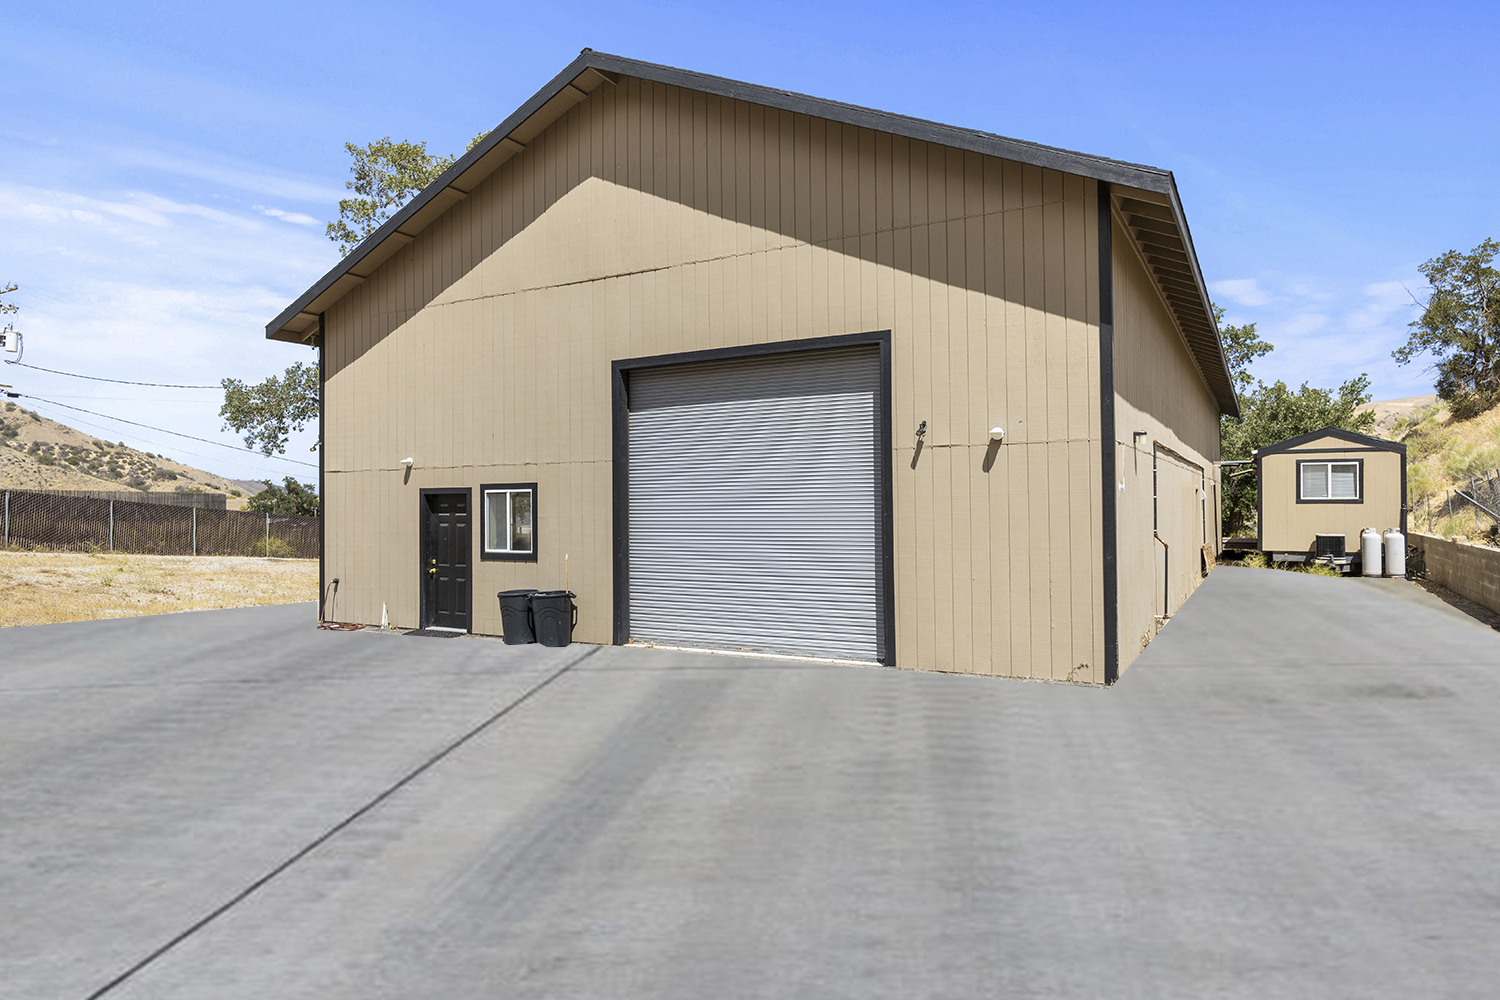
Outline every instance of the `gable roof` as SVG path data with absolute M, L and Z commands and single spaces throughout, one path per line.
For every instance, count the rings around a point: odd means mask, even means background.
M 374 232 L 266 326 L 267 338 L 306 343 L 316 334 L 318 315 L 374 273 L 375 268 L 405 245 L 569 109 L 586 99 L 597 86 L 624 76 L 751 103 L 1068 173 L 1136 190 L 1115 193 L 1112 200 L 1124 226 L 1131 232 L 1183 333 L 1199 367 L 1222 412 L 1238 416 L 1238 404 L 1209 299 L 1171 171 L 1063 149 L 584 49 L 566 68 Z
M 1364 449 L 1396 452 L 1405 457 L 1407 447 L 1402 443 L 1345 430 L 1332 426 L 1327 426 L 1321 429 L 1300 435 L 1263 447 L 1254 453 L 1257 462 L 1265 456 L 1296 451 L 1300 446 L 1324 438 L 1332 438 L 1350 443 L 1358 449 Z

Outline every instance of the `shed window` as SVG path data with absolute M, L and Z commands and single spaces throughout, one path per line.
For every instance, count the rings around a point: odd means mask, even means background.
M 483 506 L 483 537 L 481 554 L 483 558 L 535 560 L 536 556 L 536 484 L 499 484 L 482 486 Z
M 1300 487 L 1299 500 L 1360 500 L 1359 464 L 1355 462 L 1303 462 L 1299 464 L 1300 474 Z

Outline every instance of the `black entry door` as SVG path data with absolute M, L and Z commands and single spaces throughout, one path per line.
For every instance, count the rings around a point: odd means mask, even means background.
M 470 498 L 468 492 L 433 492 L 424 492 L 422 564 L 423 590 L 423 625 L 469 630 L 471 601 L 471 559 Z

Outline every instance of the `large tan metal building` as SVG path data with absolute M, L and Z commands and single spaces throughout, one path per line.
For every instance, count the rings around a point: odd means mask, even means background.
M 1110 683 L 1200 582 L 1202 546 L 1218 543 L 1218 414 L 1236 411 L 1235 395 L 1171 173 L 587 51 L 268 325 L 268 337 L 319 347 L 323 386 L 324 581 L 341 580 L 329 616 L 500 633 L 497 590 L 571 585 L 580 608 L 575 640 L 763 651 L 887 663 L 905 668 Z

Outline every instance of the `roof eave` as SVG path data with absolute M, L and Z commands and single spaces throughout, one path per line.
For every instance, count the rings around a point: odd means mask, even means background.
M 683 88 L 1016 161 L 1156 193 L 1168 199 L 1187 248 L 1193 277 L 1219 344 L 1219 360 L 1228 376 L 1223 350 L 1172 173 L 1163 169 L 1105 158 L 791 92 L 584 49 L 577 58 L 433 182 L 355 248 L 265 327 L 268 339 L 307 343 L 316 333 L 318 315 L 367 278 L 386 259 L 415 238 L 432 221 L 458 201 L 564 111 L 585 99 L 595 87 L 620 75 Z M 1240 413 L 1232 390 L 1226 399 L 1218 392 L 1221 411 L 1235 417 Z

